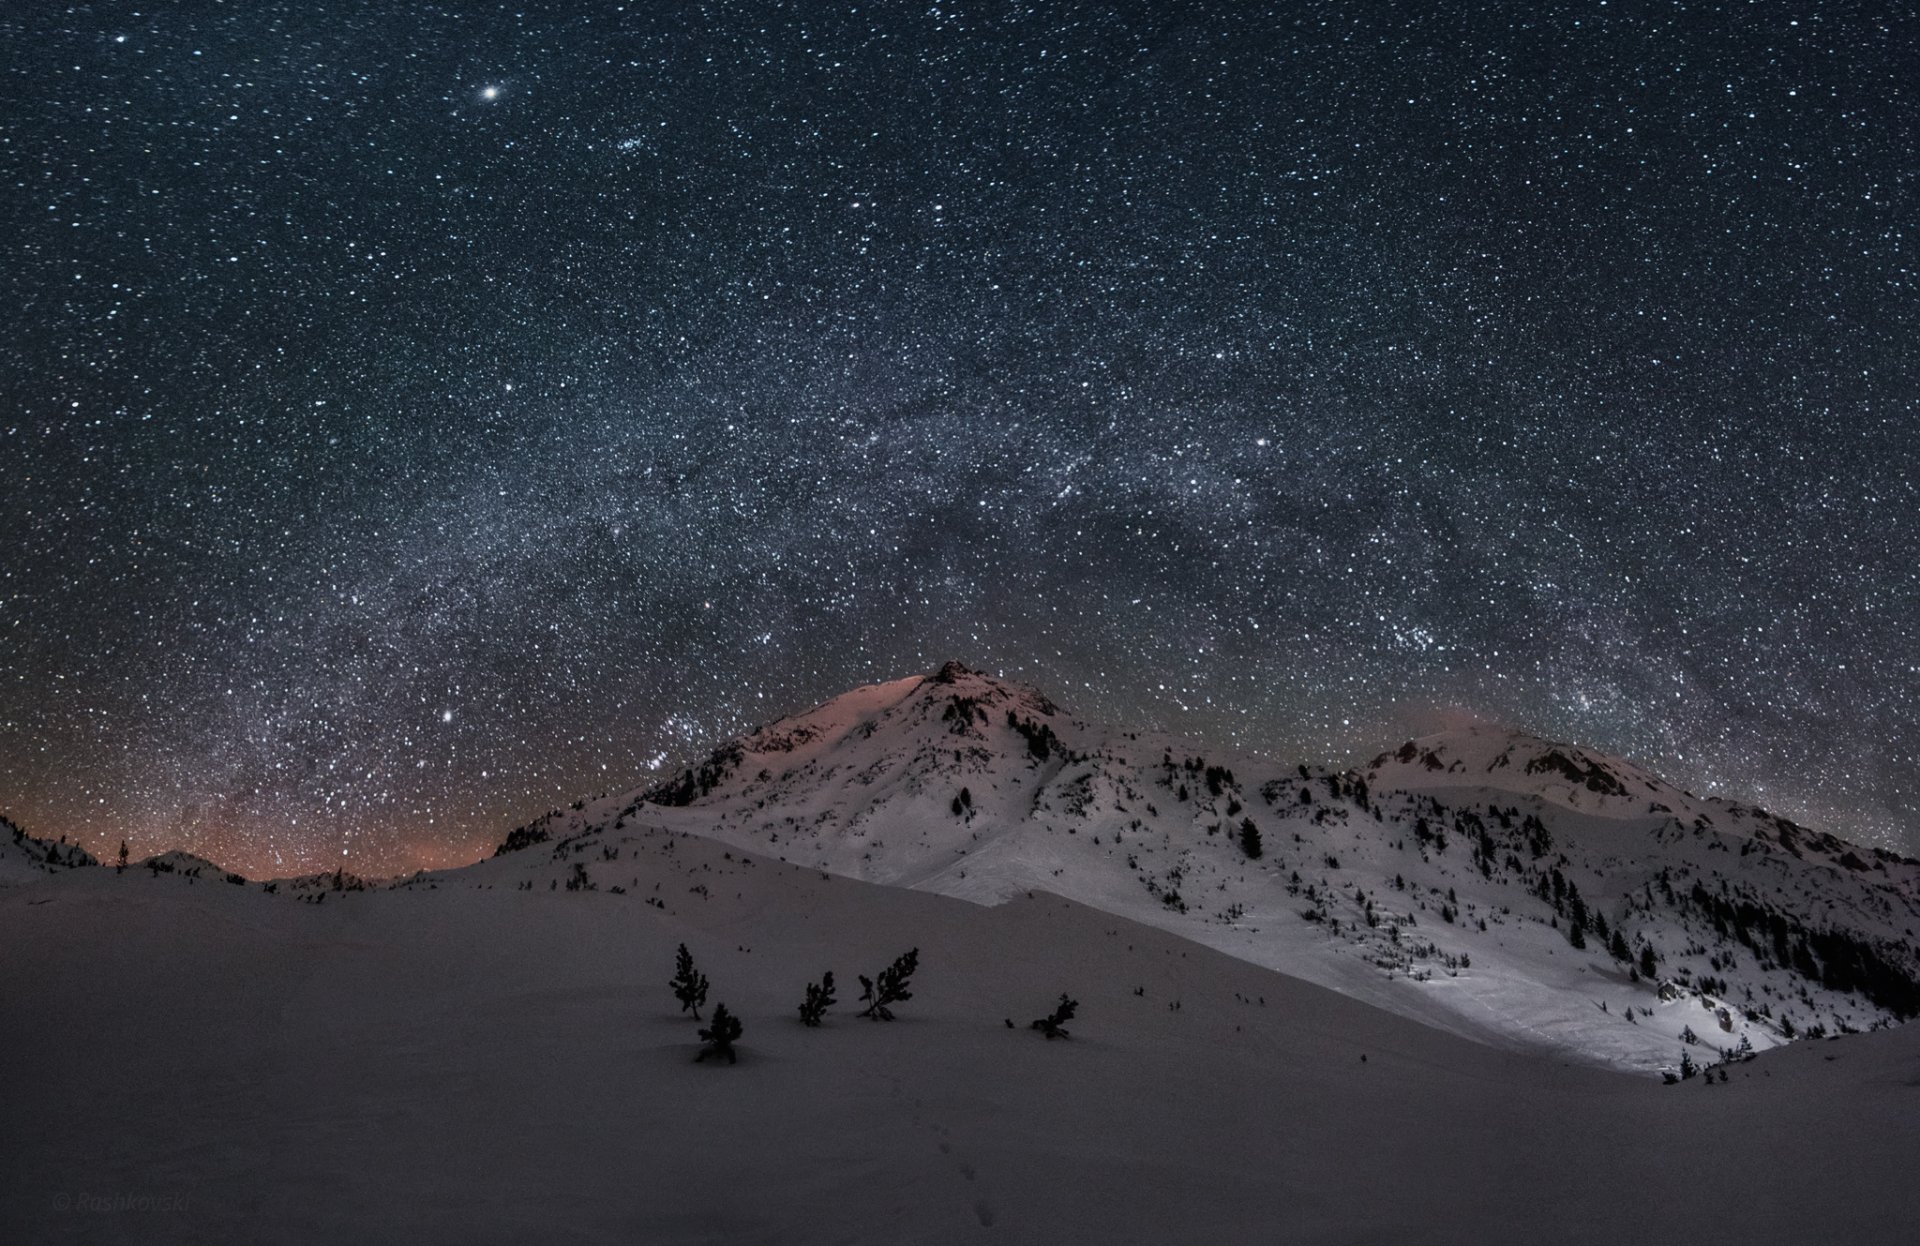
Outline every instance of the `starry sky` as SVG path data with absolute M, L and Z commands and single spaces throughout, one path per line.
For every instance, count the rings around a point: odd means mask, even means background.
M 1920 848 L 1920 274 L 1916 274 L 1916 16 L 1905 7 L 1846 3 L 832 3 L 165 3 L 10 6 L 0 17 L 0 318 L 0 808 L 33 832 L 142 853 L 179 845 L 259 876 L 340 864 L 371 873 L 468 860 L 545 808 L 638 783 L 732 733 L 864 683 L 960 660 L 1036 684 L 1081 715 L 1314 762 L 1363 757 L 1411 733 L 1478 716 L 1631 756 L 1684 786 L 1743 798 L 1863 842 Z

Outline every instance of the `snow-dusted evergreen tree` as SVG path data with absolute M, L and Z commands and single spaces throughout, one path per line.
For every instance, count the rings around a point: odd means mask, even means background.
M 889 1021 L 895 1018 L 887 1005 L 911 999 L 912 995 L 908 988 L 911 975 L 917 971 L 917 947 L 899 957 L 885 970 L 881 971 L 877 983 L 863 975 L 858 975 L 863 987 L 862 1001 L 869 1005 L 860 1015 L 874 1020 Z
M 729 1012 L 724 1003 L 719 1003 L 716 1007 L 708 1027 L 700 1030 L 697 1036 L 707 1044 L 696 1058 L 696 1062 L 704 1061 L 708 1056 L 725 1056 L 730 1064 L 738 1062 L 733 1045 L 743 1035 L 743 1026 L 739 1019 Z
M 701 1019 L 699 1009 L 704 1004 L 708 989 L 708 979 L 696 970 L 687 946 L 683 943 L 678 946 L 675 976 L 669 985 L 682 1006 L 682 1011 L 691 1011 L 696 1021 Z
M 835 1002 L 833 973 L 827 970 L 819 983 L 808 983 L 805 998 L 799 1008 L 800 1017 L 804 1025 L 818 1028 L 826 1010 Z

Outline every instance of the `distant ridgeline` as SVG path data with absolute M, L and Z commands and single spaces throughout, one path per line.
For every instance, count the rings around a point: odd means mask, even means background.
M 48 841 L 29 834 L 9 819 L 0 816 L 0 830 L 9 846 L 10 863 L 17 868 L 23 866 L 51 873 L 78 868 L 95 867 L 100 863 L 79 845 L 67 843 L 63 835 L 58 841 Z

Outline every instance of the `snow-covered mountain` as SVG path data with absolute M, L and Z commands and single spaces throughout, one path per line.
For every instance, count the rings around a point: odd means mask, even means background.
M 864 687 L 717 747 L 705 762 L 668 782 L 560 810 L 510 834 L 501 852 L 633 828 L 683 830 L 824 871 L 992 904 L 1041 888 L 1477 1039 L 1548 1047 L 1624 1068 L 1671 1068 L 1686 1049 L 1696 1062 L 1805 1036 L 1874 1028 L 1920 1013 L 1920 863 L 1820 834 L 1746 806 L 1691 796 L 1617 757 L 1484 726 L 1408 741 L 1357 771 L 1291 766 L 1078 720 L 1040 693 L 950 663 L 934 674 Z

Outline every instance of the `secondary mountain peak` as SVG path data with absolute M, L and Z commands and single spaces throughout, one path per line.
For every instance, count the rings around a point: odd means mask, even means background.
M 1671 811 L 1694 798 L 1628 761 L 1567 742 L 1555 741 L 1500 726 L 1477 724 L 1412 739 L 1374 758 L 1366 767 L 1370 781 L 1423 789 L 1437 787 L 1477 787 L 1543 798 L 1565 807 L 1620 816 Z

